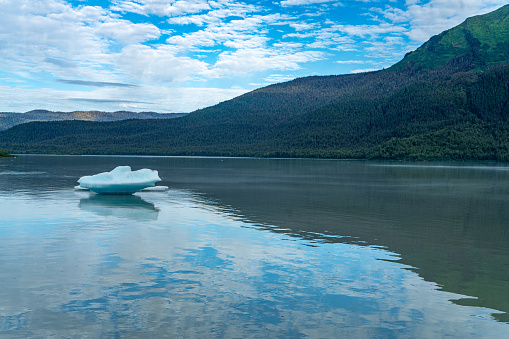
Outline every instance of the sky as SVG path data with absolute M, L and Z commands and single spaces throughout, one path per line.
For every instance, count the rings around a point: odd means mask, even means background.
M 58 111 L 93 110 L 174 113 L 187 112 L 213 105 L 261 87 L 302 77 L 316 75 L 335 75 L 377 70 L 388 67 L 402 59 L 406 52 L 414 50 L 432 36 L 461 23 L 468 17 L 487 13 L 507 4 L 507 0 L 249 0 L 242 1 L 218 0 L 0 0 L 0 112 L 24 112 L 35 109 Z

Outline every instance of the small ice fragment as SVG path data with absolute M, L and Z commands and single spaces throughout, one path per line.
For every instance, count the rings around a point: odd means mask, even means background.
M 169 189 L 168 186 L 155 186 L 151 187 L 148 187 L 141 190 L 143 192 L 152 192 L 167 191 Z

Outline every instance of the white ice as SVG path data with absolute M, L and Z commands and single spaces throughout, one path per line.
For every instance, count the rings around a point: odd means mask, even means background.
M 156 170 L 146 169 L 141 169 L 136 171 L 132 171 L 130 166 L 119 166 L 109 172 L 105 172 L 90 176 L 83 176 L 78 181 L 80 188 L 89 190 L 99 194 L 132 194 L 148 187 L 153 187 L 157 181 L 161 181 Z

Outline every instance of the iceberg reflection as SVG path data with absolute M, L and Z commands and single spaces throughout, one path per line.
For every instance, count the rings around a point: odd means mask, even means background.
M 111 216 L 139 221 L 146 221 L 157 220 L 159 211 L 153 204 L 142 199 L 141 197 L 133 195 L 92 195 L 87 198 L 79 200 L 79 208 L 88 212 L 91 212 L 101 216 Z

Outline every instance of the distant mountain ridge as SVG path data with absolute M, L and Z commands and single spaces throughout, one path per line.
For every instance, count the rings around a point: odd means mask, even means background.
M 186 115 L 186 113 L 175 113 L 137 112 L 123 111 L 110 112 L 94 111 L 56 112 L 45 110 L 33 110 L 25 113 L 4 112 L 0 112 L 0 131 L 4 130 L 19 124 L 34 121 L 49 121 L 72 120 L 99 121 L 115 121 L 131 119 L 166 119 L 180 117 Z
M 332 76 L 312 76 L 261 88 L 213 106 L 199 110 L 177 119 L 153 120 L 129 120 L 110 123 L 78 121 L 52 122 L 34 122 L 16 126 L 0 133 L 0 148 L 8 148 L 14 153 L 122 154 L 191 155 L 396 159 L 448 159 L 509 161 L 509 4 L 493 12 L 468 19 L 463 23 L 434 37 L 392 67 L 377 72 Z

